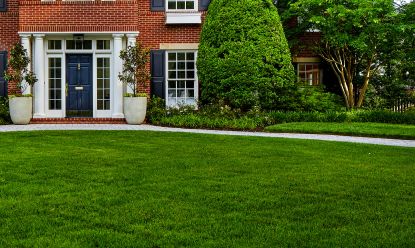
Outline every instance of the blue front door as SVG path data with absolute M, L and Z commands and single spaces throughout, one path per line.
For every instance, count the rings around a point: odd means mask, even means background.
M 66 80 L 67 86 L 66 109 L 66 117 L 93 117 L 93 103 L 92 74 L 92 55 L 88 54 L 67 54 L 66 59 Z

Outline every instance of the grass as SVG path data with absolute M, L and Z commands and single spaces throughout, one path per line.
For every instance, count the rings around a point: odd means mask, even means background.
M 272 132 L 299 133 L 331 134 L 335 134 L 357 136 L 380 137 L 394 138 L 411 139 L 415 139 L 415 125 L 402 125 L 394 124 L 372 123 L 333 123 L 311 122 L 306 123 L 304 122 L 297 122 L 293 123 L 288 123 L 275 125 L 265 128 L 265 131 Z
M 352 247 L 415 247 L 415 172 L 414 149 L 393 147 L 328 142 L 248 137 L 239 137 L 153 132 L 56 131 L 44 132 L 2 133 L 0 139 L 0 247 Z

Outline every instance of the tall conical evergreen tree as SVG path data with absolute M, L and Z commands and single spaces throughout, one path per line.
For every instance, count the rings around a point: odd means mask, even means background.
M 295 76 L 290 53 L 277 10 L 271 0 L 240 0 L 236 1 L 224 0 L 212 0 L 202 31 L 197 64 L 199 78 L 201 82 L 201 104 L 214 103 L 221 101 L 234 108 L 240 108 L 247 111 L 255 106 L 266 110 L 287 109 L 293 97 Z

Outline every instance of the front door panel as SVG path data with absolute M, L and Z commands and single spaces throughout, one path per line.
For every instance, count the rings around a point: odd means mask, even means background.
M 74 54 L 69 54 L 66 56 L 67 84 L 66 113 L 67 117 L 93 117 L 93 106 L 92 75 L 92 55 Z

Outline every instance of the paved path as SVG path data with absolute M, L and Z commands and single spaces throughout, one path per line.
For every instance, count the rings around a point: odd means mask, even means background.
M 185 133 L 214 134 L 223 135 L 246 136 L 282 138 L 301 139 L 315 140 L 332 141 L 369 144 L 408 147 L 415 147 L 415 140 L 404 140 L 379 138 L 357 137 L 334 135 L 306 134 L 277 133 L 255 132 L 229 131 L 208 130 L 198 129 L 190 129 L 174 128 L 145 125 L 106 124 L 33 124 L 31 125 L 22 125 L 24 126 L 10 125 L 0 126 L 0 132 L 27 131 L 59 130 L 121 130 L 144 131 L 180 132 Z

